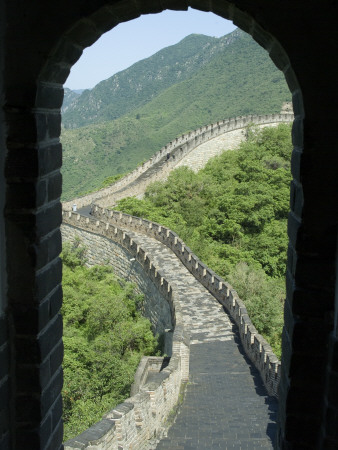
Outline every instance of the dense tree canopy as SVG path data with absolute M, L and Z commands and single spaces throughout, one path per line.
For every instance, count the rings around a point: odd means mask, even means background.
M 201 260 L 226 279 L 230 280 L 246 304 L 250 315 L 257 328 L 271 343 L 276 353 L 280 356 L 280 345 L 284 291 L 283 277 L 285 273 L 287 241 L 286 224 L 289 207 L 290 162 L 291 152 L 290 126 L 283 124 L 276 128 L 266 128 L 259 130 L 254 127 L 249 128 L 247 140 L 241 144 L 239 150 L 225 151 L 222 155 L 210 160 L 205 168 L 197 173 L 186 167 L 182 167 L 172 172 L 166 182 L 155 182 L 147 189 L 144 199 L 126 198 L 119 202 L 118 209 L 133 215 L 144 217 L 171 228 L 191 247 Z
M 144 298 L 137 294 L 133 285 L 117 279 L 110 266 L 96 266 L 89 268 L 84 265 L 85 249 L 77 244 L 73 246 L 66 243 L 63 248 L 63 282 L 64 300 L 62 310 L 64 322 L 64 345 L 65 351 L 63 367 L 64 373 L 63 399 L 64 405 L 64 440 L 74 437 L 102 418 L 105 413 L 129 396 L 136 369 L 142 355 L 157 354 L 157 342 L 151 331 L 150 322 L 138 313 L 138 305 Z

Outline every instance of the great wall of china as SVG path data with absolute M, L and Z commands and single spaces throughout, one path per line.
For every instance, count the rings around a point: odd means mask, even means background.
M 251 124 L 258 127 L 275 126 L 281 123 L 292 122 L 294 117 L 292 112 L 282 112 L 278 114 L 243 116 L 224 120 L 205 126 L 176 138 L 158 151 L 152 158 L 112 185 L 108 187 L 68 202 L 63 203 L 63 210 L 71 210 L 74 203 L 80 208 L 94 203 L 104 207 L 112 207 L 119 199 L 129 196 L 142 196 L 150 183 L 166 179 L 171 171 L 182 165 L 187 165 L 196 170 L 202 168 L 210 157 L 220 154 L 225 149 L 235 149 L 246 136 L 247 128 Z
M 236 147 L 245 136 L 246 127 L 251 123 L 261 126 L 273 126 L 282 122 L 292 122 L 293 114 L 276 114 L 278 115 L 242 117 L 207 126 L 179 138 L 163 148 L 148 162 L 109 188 L 64 204 L 62 231 L 63 240 L 72 240 L 79 236 L 88 249 L 88 264 L 111 264 L 119 276 L 133 281 L 145 296 L 144 313 L 151 321 L 154 331 L 164 335 L 166 353 L 171 358 L 143 358 L 136 375 L 130 398 L 112 410 L 99 422 L 77 437 L 65 443 L 65 450 L 84 448 L 108 450 L 155 448 L 152 439 L 155 435 L 159 439 L 165 432 L 165 423 L 178 400 L 181 386 L 189 380 L 190 348 L 202 344 L 216 343 L 221 345 L 234 340 L 234 334 L 231 322 L 235 323 L 244 351 L 258 371 L 270 396 L 277 397 L 277 389 L 280 377 L 280 363 L 265 340 L 257 331 L 251 322 L 244 305 L 233 288 L 199 260 L 174 232 L 158 224 L 105 208 L 124 196 L 142 194 L 150 181 L 166 178 L 170 171 L 180 165 L 190 165 L 193 159 L 201 164 L 198 153 L 206 155 L 202 145 L 209 143 L 212 155 L 219 153 L 220 148 Z M 74 203 L 80 208 L 95 202 L 88 217 L 71 210 Z

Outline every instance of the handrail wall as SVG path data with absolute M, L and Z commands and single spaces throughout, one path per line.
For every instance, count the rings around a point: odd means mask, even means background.
M 168 228 L 151 221 L 126 214 L 118 211 L 109 210 L 93 204 L 91 214 L 97 218 L 119 226 L 128 228 L 145 234 L 158 240 L 172 250 L 190 272 L 225 308 L 238 327 L 242 343 L 245 351 L 247 355 L 259 371 L 269 394 L 273 396 L 278 397 L 277 391 L 280 378 L 281 363 L 273 352 L 271 347 L 265 339 L 258 332 L 252 323 L 244 304 L 233 287 L 204 264 L 184 243 L 179 236 Z
M 138 179 L 143 175 L 142 185 L 145 187 L 152 181 L 163 178 L 189 153 L 197 147 L 207 141 L 216 137 L 232 131 L 248 127 L 251 124 L 261 126 L 270 124 L 285 123 L 293 122 L 294 116 L 292 113 L 278 113 L 280 114 L 257 115 L 240 116 L 235 118 L 225 119 L 199 128 L 193 131 L 178 137 L 160 149 L 154 156 L 144 163 L 109 187 L 105 188 L 93 193 L 63 203 L 63 209 L 70 211 L 75 203 L 78 209 L 93 203 L 106 207 L 111 205 L 124 196 L 122 192 L 126 190 L 131 185 L 138 183 Z M 154 168 L 158 166 L 156 173 L 150 177 L 146 176 L 148 171 Z
M 141 450 L 147 447 L 150 438 L 160 434 L 163 429 L 163 424 L 174 407 L 177 404 L 182 384 L 188 381 L 189 369 L 190 336 L 184 326 L 182 310 L 178 300 L 179 296 L 174 287 L 170 285 L 161 272 L 154 264 L 150 256 L 123 230 L 106 222 L 95 219 L 90 219 L 73 212 L 63 211 L 63 224 L 103 236 L 123 246 L 141 265 L 146 273 L 169 303 L 172 315 L 172 322 L 175 326 L 173 334 L 172 353 L 168 366 L 161 370 L 151 383 L 143 384 L 141 379 L 139 391 L 117 406 L 100 421 L 76 437 L 64 443 L 65 450 L 85 449 L 94 448 L 101 450 L 117 450 L 121 448 L 136 448 Z M 142 367 L 139 372 L 141 377 L 143 372 Z

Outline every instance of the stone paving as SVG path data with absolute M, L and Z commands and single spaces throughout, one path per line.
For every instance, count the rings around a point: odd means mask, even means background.
M 227 150 L 232 150 L 238 148 L 240 144 L 246 137 L 246 129 L 240 129 L 236 130 L 233 130 L 209 140 L 206 142 L 201 144 L 195 148 L 173 167 L 173 169 L 183 166 L 187 166 L 196 172 L 205 167 L 209 159 L 222 153 Z
M 156 450 L 205 449 L 273 449 L 273 439 L 276 429 L 276 417 L 277 403 L 275 399 L 268 396 L 258 373 L 243 353 L 236 330 L 222 307 L 208 291 L 200 284 L 196 280 L 177 258 L 172 251 L 154 239 L 128 230 L 128 234 L 145 250 L 151 254 L 155 266 L 161 270 L 167 280 L 173 284 L 178 292 L 181 305 L 185 314 L 185 321 L 191 334 L 190 367 L 190 380 L 187 387 L 184 401 L 180 408 L 174 424 L 168 431 L 168 435 L 157 444 Z

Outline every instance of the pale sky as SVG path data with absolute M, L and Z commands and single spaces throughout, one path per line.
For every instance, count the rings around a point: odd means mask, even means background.
M 186 11 L 167 11 L 157 14 L 144 15 L 135 20 L 123 23 L 106 33 L 95 43 L 90 47 L 84 50 L 83 54 L 79 60 L 73 67 L 64 87 L 72 89 L 80 89 L 91 88 L 101 81 L 110 77 L 114 74 L 125 69 L 140 60 L 149 57 L 163 48 L 177 43 L 190 34 L 195 33 L 218 37 L 228 34 L 236 28 L 231 21 L 226 20 L 214 14 L 190 9 Z

